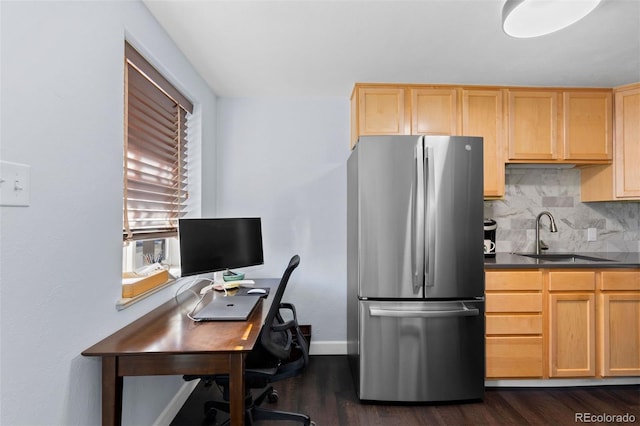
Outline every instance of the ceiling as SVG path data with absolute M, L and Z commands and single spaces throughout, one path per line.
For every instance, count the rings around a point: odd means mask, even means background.
M 349 96 L 354 82 L 418 83 L 547 86 L 610 87 L 640 81 L 640 0 L 605 0 L 589 15 L 569 28 L 534 39 L 515 39 L 504 34 L 501 28 L 501 11 L 505 0 L 416 0 L 410 1 L 324 0 L 255 1 L 185 0 L 142 0 L 217 95 L 225 97 L 282 97 Z

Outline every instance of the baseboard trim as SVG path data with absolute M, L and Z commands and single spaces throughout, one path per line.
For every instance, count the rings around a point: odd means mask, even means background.
M 196 387 L 200 380 L 193 380 L 184 383 L 153 424 L 153 426 L 169 426 L 185 403 Z
M 312 339 L 309 351 L 311 355 L 347 355 L 347 341 L 326 341 L 314 342 Z
M 585 378 L 563 379 L 553 378 L 555 379 L 517 379 L 485 380 L 485 387 L 568 387 L 591 386 L 627 385 L 635 385 L 640 384 L 640 377 L 623 377 L 615 378 Z

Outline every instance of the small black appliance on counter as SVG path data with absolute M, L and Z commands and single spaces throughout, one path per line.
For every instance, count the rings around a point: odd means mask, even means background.
M 497 223 L 495 220 L 486 218 L 488 219 L 484 219 L 484 257 L 495 257 L 496 249 L 496 237 Z

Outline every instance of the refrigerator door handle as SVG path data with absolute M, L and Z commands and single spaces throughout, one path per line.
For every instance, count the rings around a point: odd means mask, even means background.
M 479 315 L 479 309 L 467 307 L 464 303 L 461 303 L 461 309 L 445 310 L 421 310 L 393 309 L 370 306 L 369 311 L 370 316 L 375 317 L 389 317 L 412 318 L 433 318 L 454 317 L 477 316 Z
M 425 219 L 425 230 L 426 234 L 424 238 L 425 243 L 425 256 L 424 260 L 425 268 L 425 287 L 434 287 L 434 280 L 435 258 L 436 252 L 435 248 L 436 238 L 436 228 L 435 224 L 436 220 L 435 186 L 434 155 L 432 147 L 425 147 L 424 152 L 424 164 L 426 183 L 426 209 L 427 213 Z
M 424 263 L 425 257 L 425 191 L 424 162 L 424 138 L 421 136 L 416 144 L 415 153 L 415 182 L 414 186 L 415 190 L 413 199 L 412 224 L 411 234 L 412 242 L 412 277 L 414 294 L 418 294 L 422 290 L 424 283 L 424 276 L 425 267 Z

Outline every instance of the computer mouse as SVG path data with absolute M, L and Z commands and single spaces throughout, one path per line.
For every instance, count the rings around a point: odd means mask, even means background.
M 259 294 L 263 295 L 267 293 L 268 292 L 264 289 L 260 288 L 255 288 L 248 291 L 247 294 Z

